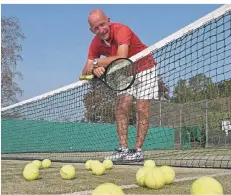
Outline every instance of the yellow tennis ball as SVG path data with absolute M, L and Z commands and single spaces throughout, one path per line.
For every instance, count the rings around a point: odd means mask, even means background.
M 92 160 L 90 164 L 91 166 L 91 170 L 92 168 L 92 167 L 96 166 L 94 165 L 102 164 L 100 161 L 96 160 Z
M 75 172 L 76 174 L 75 169 L 75 167 L 71 165 L 64 165 L 60 170 L 60 175 L 61 175 L 63 179 L 73 179 L 75 176 Z
M 24 178 L 29 181 L 37 179 L 39 176 L 39 168 L 35 165 L 31 163 L 27 164 L 24 168 L 23 173 Z
M 89 170 L 91 170 L 91 164 L 92 160 L 87 160 L 85 164 L 85 168 Z
M 161 166 L 160 169 L 162 172 L 164 176 L 165 182 L 165 184 L 169 184 L 173 183 L 173 182 L 175 178 L 175 172 L 173 168 L 169 166 Z
M 103 161 L 103 166 L 104 164 L 105 169 L 112 169 L 113 165 L 113 162 L 111 160 L 107 159 Z
M 147 167 L 142 167 L 137 171 L 136 176 L 136 180 L 139 186 L 145 186 L 145 176 L 146 172 L 151 168 Z
M 193 195 L 202 195 L 200 194 L 207 195 L 223 195 L 223 188 L 221 184 L 215 179 L 211 177 L 203 176 L 205 177 L 202 177 L 193 182 L 192 186 L 191 184 L 190 194 Z
M 38 168 L 35 164 L 31 162 L 32 163 L 29 163 L 25 165 L 24 169 L 27 168 Z
M 91 164 L 98 163 L 102 163 L 98 160 L 93 160 L 92 159 Z
M 45 168 L 49 168 L 51 165 L 51 161 L 48 159 L 44 159 L 42 162 L 42 167 Z
M 105 168 L 103 164 L 101 163 L 98 163 L 94 164 L 92 167 L 91 165 L 92 171 L 92 173 L 96 175 L 103 175 L 105 172 Z
M 145 177 L 145 181 L 144 181 L 146 186 L 149 188 L 154 189 L 159 189 L 163 187 L 165 183 L 165 180 L 163 174 L 160 169 L 161 168 L 150 168 L 152 169 L 148 169 L 150 170 L 146 172 Z
M 92 195 L 110 195 L 108 194 L 113 195 L 125 195 L 125 194 L 121 188 L 121 187 L 116 185 L 112 183 L 106 183 L 102 184 L 97 187 L 93 190 Z
M 35 160 L 31 162 L 34 164 L 39 168 L 41 168 L 42 164 L 40 160 Z
M 144 167 L 146 167 L 155 168 L 156 166 L 155 162 L 152 160 L 146 160 L 144 163 Z

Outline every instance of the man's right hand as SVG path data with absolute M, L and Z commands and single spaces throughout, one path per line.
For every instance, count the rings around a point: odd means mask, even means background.
M 93 68 L 93 60 L 87 60 L 87 62 L 82 72 L 82 75 L 87 75 L 92 74 Z

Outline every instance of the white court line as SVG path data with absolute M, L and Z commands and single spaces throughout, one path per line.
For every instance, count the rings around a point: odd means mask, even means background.
M 64 195 L 91 195 L 92 191 L 93 190 L 89 190 L 87 191 L 83 191 L 71 193 L 65 194 L 61 194 Z M 203 176 L 194 176 L 196 177 L 192 177 L 177 179 L 173 181 L 176 182 L 181 182 L 193 180 L 197 179 Z M 222 173 L 207 175 L 203 175 L 205 176 L 214 177 L 227 175 L 231 175 L 231 172 L 229 171 L 230 172 Z M 121 188 L 124 189 L 134 188 L 141 187 L 135 184 L 130 184 L 132 185 L 121 185 Z M 138 194 L 133 194 L 135 195 L 136 195 Z M 128 194 L 131 195 L 132 195 L 132 194 Z

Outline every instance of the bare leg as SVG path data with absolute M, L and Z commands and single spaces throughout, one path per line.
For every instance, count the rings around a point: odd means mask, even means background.
M 128 123 L 129 115 L 132 103 L 133 97 L 128 95 L 122 94 L 117 97 L 115 110 L 116 120 L 117 131 L 119 138 L 120 146 L 123 147 L 127 148 L 128 146 Z
M 150 110 L 149 112 L 150 102 L 149 100 L 137 100 L 136 103 L 136 111 L 138 119 L 137 133 L 136 146 L 134 147 L 139 148 L 141 148 L 145 139 L 149 126 Z

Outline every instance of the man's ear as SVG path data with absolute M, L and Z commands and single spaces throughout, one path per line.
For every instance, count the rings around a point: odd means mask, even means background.
M 90 26 L 89 30 L 94 34 L 95 34 Z
M 111 23 L 110 18 L 108 18 L 108 22 L 110 26 Z

